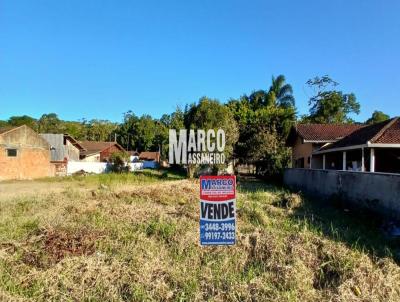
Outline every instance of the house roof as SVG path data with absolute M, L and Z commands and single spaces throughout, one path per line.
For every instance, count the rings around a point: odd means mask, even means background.
M 71 135 L 67 134 L 63 134 L 45 133 L 40 133 L 40 137 L 41 136 L 46 139 L 51 146 L 55 147 L 65 143 L 64 139 L 65 140 L 68 140 L 74 146 L 81 151 L 85 151 L 86 149 L 74 138 Z
M 158 161 L 160 157 L 160 152 L 151 152 L 145 151 L 140 153 L 139 158 L 141 160 L 153 160 Z
M 398 117 L 392 119 L 390 123 L 388 123 L 386 127 L 376 136 L 371 140 L 372 143 L 381 144 L 400 144 L 400 118 Z
M 70 135 L 68 134 L 64 134 L 64 138 L 70 141 L 72 145 L 76 146 L 76 147 L 82 151 L 83 151 L 87 150 L 81 145 L 82 144 Z
M 352 146 L 356 146 L 372 144 L 400 144 L 400 118 L 396 117 L 379 123 L 363 127 L 355 131 L 349 135 L 340 140 L 336 142 L 323 147 L 319 151 L 331 150 L 341 148 L 347 148 Z
M 114 145 L 118 147 L 121 151 L 124 151 L 124 148 L 117 143 L 115 142 L 106 142 L 88 141 L 81 141 L 80 144 L 85 150 L 80 152 L 81 155 L 89 155 L 102 152 L 104 150 Z
M 293 126 L 289 134 L 286 144 L 292 146 L 295 142 L 298 135 L 306 142 L 319 142 L 323 143 L 334 142 L 350 134 L 355 131 L 364 127 L 364 125 L 356 124 L 298 124 L 295 126 Z

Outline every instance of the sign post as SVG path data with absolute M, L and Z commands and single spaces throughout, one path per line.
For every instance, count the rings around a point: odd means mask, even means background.
M 236 236 L 236 180 L 235 176 L 200 176 L 200 245 L 231 245 L 235 244 Z

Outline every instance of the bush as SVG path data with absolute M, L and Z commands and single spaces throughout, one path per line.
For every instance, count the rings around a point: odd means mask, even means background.
M 129 160 L 129 154 L 125 152 L 116 152 L 111 155 L 110 160 L 111 164 L 110 167 L 110 171 L 116 173 L 126 173 L 130 171 L 130 166 L 126 164 Z
M 302 201 L 302 199 L 300 195 L 299 194 L 283 192 L 283 193 L 280 194 L 279 199 L 275 204 L 277 206 L 289 209 L 292 209 L 297 207 L 301 205 Z

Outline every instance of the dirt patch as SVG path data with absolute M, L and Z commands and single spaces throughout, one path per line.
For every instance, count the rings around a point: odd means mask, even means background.
M 90 255 L 95 252 L 95 246 L 96 240 L 102 235 L 98 232 L 82 229 L 78 230 L 58 229 L 51 229 L 49 230 L 43 230 L 39 236 L 36 236 L 36 240 L 31 238 L 29 242 L 36 241 L 34 245 L 31 245 L 29 249 L 24 249 L 21 258 L 22 262 L 28 265 L 38 268 L 47 268 L 56 264 L 67 257 L 75 256 Z
M 95 242 L 99 235 L 98 233 L 90 232 L 86 230 L 80 230 L 72 232 L 63 230 L 52 230 L 47 232 L 45 242 L 45 252 L 49 255 L 57 262 L 68 256 L 72 256 L 89 255 L 95 253 Z

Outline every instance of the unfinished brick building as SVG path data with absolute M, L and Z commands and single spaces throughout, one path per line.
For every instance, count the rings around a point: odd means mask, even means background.
M 54 167 L 50 162 L 51 158 L 50 151 L 50 147 L 46 140 L 44 139 L 33 130 L 25 125 L 12 128 L 0 128 L 0 181 L 14 179 L 31 179 L 50 176 L 54 176 Z

